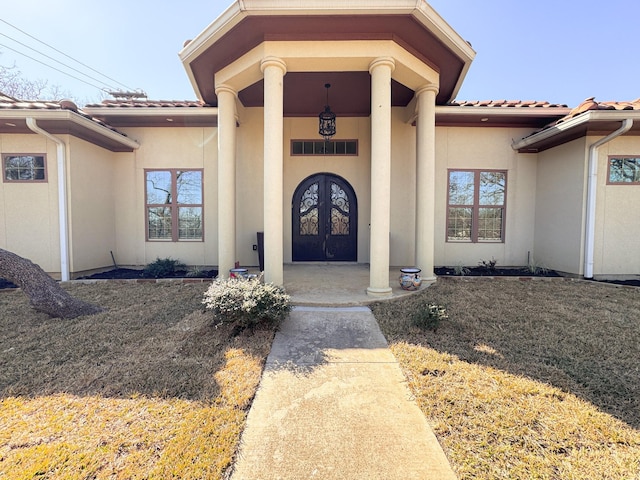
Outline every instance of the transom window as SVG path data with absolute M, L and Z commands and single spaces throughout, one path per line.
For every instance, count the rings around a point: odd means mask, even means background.
M 448 203 L 447 226 L 447 242 L 504 242 L 504 225 L 506 201 L 506 171 L 454 170 L 448 170 Z
M 358 156 L 358 140 L 332 140 L 328 141 L 318 140 L 291 140 L 291 156 L 329 156 L 333 155 L 348 156 Z
M 613 184 L 640 184 L 640 157 L 618 157 L 609 157 L 608 166 L 608 183 Z
M 147 241 L 203 241 L 203 193 L 202 170 L 172 170 L 145 170 L 146 192 L 146 207 Z
M 46 167 L 46 155 L 18 154 L 3 155 L 3 178 L 5 182 L 47 182 Z

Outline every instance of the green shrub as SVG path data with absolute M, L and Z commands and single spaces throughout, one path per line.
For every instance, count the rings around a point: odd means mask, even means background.
M 184 270 L 186 267 L 182 262 L 169 257 L 162 259 L 158 258 L 153 262 L 148 264 L 143 271 L 142 276 L 146 278 L 155 278 L 170 277 L 180 270 Z
M 527 266 L 527 270 L 533 275 L 547 275 L 549 271 L 543 264 L 539 263 L 532 257 L 529 262 Z
M 290 297 L 283 288 L 270 284 L 264 284 L 259 277 L 248 279 L 215 279 L 204 294 L 203 303 L 206 309 L 211 310 L 218 321 L 223 322 L 236 322 L 242 326 L 248 326 L 264 322 L 278 322 L 285 318 L 290 311 Z
M 483 268 L 489 271 L 495 271 L 496 269 L 497 260 L 493 257 L 492 258 L 492 259 L 488 261 L 481 259 L 479 263 L 478 262 L 479 267 Z
M 454 274 L 457 276 L 465 276 L 471 273 L 470 269 L 464 266 L 462 262 L 459 262 L 456 266 L 452 267 L 454 268 Z
M 413 323 L 418 327 L 425 330 L 431 330 L 436 331 L 442 320 L 447 319 L 446 307 L 435 304 L 426 303 L 417 309 L 412 316 Z

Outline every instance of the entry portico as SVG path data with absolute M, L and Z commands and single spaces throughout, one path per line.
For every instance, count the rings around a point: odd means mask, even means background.
M 235 265 L 237 240 L 237 202 L 241 202 L 238 187 L 247 169 L 258 169 L 261 159 L 239 159 L 239 146 L 245 141 L 256 143 L 254 124 L 262 122 L 262 199 L 251 199 L 263 213 L 265 281 L 283 284 L 283 264 L 292 257 L 287 205 L 292 200 L 287 185 L 300 183 L 305 177 L 293 167 L 285 168 L 285 150 L 296 134 L 304 139 L 318 138 L 312 120 L 324 107 L 324 83 L 332 83 L 330 105 L 338 117 L 336 138 L 351 138 L 360 143 L 359 156 L 369 156 L 352 168 L 345 167 L 359 197 L 358 231 L 369 237 L 359 240 L 358 262 L 370 264 L 369 295 L 389 295 L 390 237 L 394 188 L 407 188 L 415 194 L 409 214 L 413 216 L 401 233 L 412 237 L 413 260 L 427 278 L 433 277 L 434 257 L 435 155 L 435 106 L 453 99 L 475 53 L 425 2 L 402 0 L 375 2 L 358 0 L 349 2 L 330 0 L 301 11 L 295 1 L 245 1 L 235 3 L 179 54 L 200 99 L 218 107 L 218 263 L 221 276 Z M 395 149 L 392 132 L 399 125 L 411 126 L 414 148 Z M 412 164 L 413 174 L 397 182 L 391 176 L 394 161 Z M 325 165 L 306 165 L 307 174 L 331 170 Z M 297 118 L 304 127 L 284 127 L 286 118 Z M 412 151 L 414 159 L 403 158 Z

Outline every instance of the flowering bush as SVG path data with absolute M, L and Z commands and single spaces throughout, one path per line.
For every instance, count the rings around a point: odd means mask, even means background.
M 260 278 L 244 279 L 229 278 L 231 279 L 215 279 L 204 294 L 203 303 L 206 309 L 211 310 L 216 318 L 222 322 L 237 322 L 244 326 L 265 322 L 277 322 L 283 319 L 290 311 L 290 296 L 286 294 L 283 288 L 270 284 L 264 284 Z

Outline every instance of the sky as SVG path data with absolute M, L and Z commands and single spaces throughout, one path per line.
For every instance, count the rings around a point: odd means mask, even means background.
M 576 106 L 586 98 L 595 97 L 599 101 L 630 101 L 640 97 L 640 64 L 637 60 L 640 38 L 635 31 L 640 12 L 640 1 L 634 0 L 429 0 L 430 4 L 463 38 L 471 43 L 477 54 L 457 96 L 457 100 L 537 100 Z M 61 0 L 4 0 L 0 14 L 0 66 L 15 65 L 29 80 L 43 79 L 73 94 L 73 98 L 80 103 L 100 101 L 102 80 L 112 88 L 142 89 L 153 100 L 187 100 L 197 98 L 178 56 L 185 40 L 193 38 L 229 6 L 231 0 Z M 13 25 L 109 77 L 108 79 L 33 40 L 7 24 Z M 88 79 L 14 42 L 15 39 L 98 79 Z M 95 86 L 78 81 L 14 52 L 11 47 L 84 79 Z

